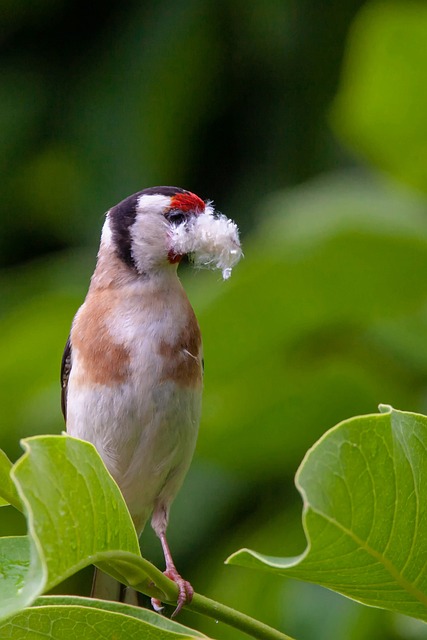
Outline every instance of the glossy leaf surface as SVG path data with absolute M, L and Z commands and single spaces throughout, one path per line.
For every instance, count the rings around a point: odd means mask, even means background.
M 427 621 L 427 574 L 425 570 L 427 559 L 427 417 L 416 414 L 403 412 L 383 407 L 384 413 L 359 417 L 341 423 L 324 435 L 307 454 L 297 474 L 296 483 L 304 501 L 304 525 L 308 543 L 306 551 L 296 558 L 277 558 L 265 556 L 249 550 L 243 550 L 231 556 L 228 562 L 266 570 L 320 584 L 366 604 L 392 610 Z

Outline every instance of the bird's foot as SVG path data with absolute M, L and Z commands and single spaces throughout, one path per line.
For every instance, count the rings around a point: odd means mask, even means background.
M 177 606 L 172 615 L 173 618 L 179 613 L 183 606 L 190 603 L 192 599 L 194 594 L 194 590 L 191 584 L 187 581 L 182 578 L 175 568 L 165 571 L 165 575 L 175 582 L 177 584 L 179 591 L 177 602 Z
M 170 568 L 164 572 L 166 576 L 177 584 L 179 591 L 177 602 L 177 606 L 171 617 L 176 617 L 181 610 L 183 606 L 190 603 L 194 594 L 194 590 L 192 586 L 188 581 L 184 580 L 175 568 Z M 152 597 L 151 602 L 153 609 L 157 612 L 161 612 L 163 608 L 161 601 Z

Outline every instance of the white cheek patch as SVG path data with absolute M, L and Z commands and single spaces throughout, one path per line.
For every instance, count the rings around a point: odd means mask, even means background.
M 101 242 L 104 246 L 109 247 L 112 245 L 112 233 L 110 223 L 109 212 L 108 214 L 107 212 L 105 221 L 102 230 L 101 238 Z
M 171 251 L 177 255 L 189 254 L 194 266 L 211 269 L 221 269 L 224 281 L 230 277 L 232 269 L 239 261 L 243 254 L 239 239 L 238 226 L 231 220 L 221 214 L 216 214 L 212 206 L 207 204 L 204 212 L 177 226 L 170 231 Z

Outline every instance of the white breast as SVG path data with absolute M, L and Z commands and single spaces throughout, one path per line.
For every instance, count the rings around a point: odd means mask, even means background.
M 90 441 L 95 445 L 110 472 L 120 486 L 138 530 L 142 529 L 158 499 L 169 505 L 175 496 L 187 471 L 194 451 L 200 417 L 202 384 L 200 334 L 193 312 L 177 277 L 162 288 L 153 283 L 116 291 L 106 305 L 105 294 L 90 291 L 84 304 L 76 316 L 71 336 L 73 347 L 73 359 L 68 388 L 67 429 L 71 435 Z M 118 345 L 128 357 L 125 376 L 116 376 L 116 382 L 106 383 L 106 375 L 96 378 L 97 350 L 90 354 L 79 331 L 89 334 L 91 325 L 86 319 L 94 316 L 94 307 L 98 310 L 99 331 L 105 331 L 113 345 Z M 104 355 L 97 355 L 105 368 L 117 366 Z M 104 351 L 109 348 L 102 342 Z

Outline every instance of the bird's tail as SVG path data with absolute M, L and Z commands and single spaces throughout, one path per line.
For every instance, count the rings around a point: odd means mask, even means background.
M 138 606 L 137 592 L 133 589 L 122 585 L 119 581 L 95 567 L 91 593 L 91 597 L 99 599 L 121 602 Z

